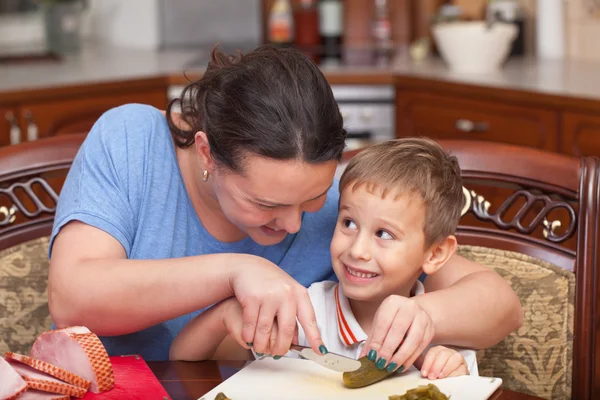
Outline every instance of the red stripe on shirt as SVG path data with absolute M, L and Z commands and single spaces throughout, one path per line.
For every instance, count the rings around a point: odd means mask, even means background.
M 337 285 L 335 291 L 335 299 L 337 304 L 338 314 L 338 325 L 343 325 L 348 333 L 353 342 L 350 343 L 346 343 L 349 345 L 358 342 L 358 341 L 349 326 L 342 311 L 341 305 L 339 299 L 339 285 Z M 344 337 L 344 333 L 342 329 L 342 334 Z

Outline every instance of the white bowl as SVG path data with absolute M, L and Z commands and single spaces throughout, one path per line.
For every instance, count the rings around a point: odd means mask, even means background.
M 462 21 L 436 24 L 432 29 L 433 36 L 442 57 L 452 71 L 462 73 L 486 73 L 498 71 L 510 51 L 511 45 L 517 34 L 517 27 L 513 24 L 495 22 L 488 30 L 485 21 Z

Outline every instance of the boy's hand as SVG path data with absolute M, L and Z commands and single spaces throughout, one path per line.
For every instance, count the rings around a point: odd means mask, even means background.
M 435 346 L 430 349 L 425 356 L 421 369 L 421 375 L 425 378 L 432 380 L 434 379 L 466 375 L 470 375 L 464 358 L 458 351 L 442 346 Z
M 379 369 L 385 368 L 390 372 L 397 370 L 402 371 L 409 368 L 422 353 L 430 343 L 434 336 L 434 325 L 428 313 L 419 306 L 413 299 L 395 295 L 391 295 L 384 300 L 375 314 L 371 332 L 359 357 L 367 356 L 374 361 Z
M 243 310 L 236 297 L 232 297 L 221 302 L 217 307 L 220 307 L 223 323 L 232 338 L 241 346 L 249 350 L 249 346 L 242 340 L 243 322 Z

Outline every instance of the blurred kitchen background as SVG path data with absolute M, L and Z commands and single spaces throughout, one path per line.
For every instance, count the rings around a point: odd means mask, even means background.
M 139 49 L 198 48 L 220 42 L 226 45 L 249 48 L 263 42 L 285 42 L 307 47 L 329 43 L 332 52 L 336 53 L 335 44 L 348 48 L 378 45 L 389 46 L 398 51 L 406 50 L 411 43 L 430 36 L 431 25 L 437 19 L 484 20 L 492 13 L 504 21 L 517 24 L 519 31 L 513 55 L 533 54 L 540 45 L 544 47 L 544 34 L 563 37 L 554 52 L 569 58 L 600 59 L 600 0 L 347 0 L 68 0 L 0 0 L 0 55 L 6 63 L 8 55 L 31 57 L 44 54 L 45 50 L 56 53 L 74 53 L 85 43 L 94 42 Z M 541 18 L 556 24 L 551 29 L 558 32 L 536 32 L 536 26 Z
M 188 81 L 200 77 L 215 43 L 227 51 L 252 49 L 263 42 L 298 47 L 320 65 L 333 88 L 353 140 L 376 140 L 416 134 L 438 137 L 472 137 L 484 140 L 499 140 L 578 155 L 590 151 L 600 153 L 600 140 L 581 141 L 583 126 L 599 126 L 590 137 L 600 134 L 600 120 L 595 114 L 600 108 L 600 6 L 598 0 L 0 0 L 0 146 L 88 130 L 103 111 L 126 102 L 144 102 L 164 109 Z M 579 142 L 575 145 L 561 135 L 570 129 Z M 584 112 L 582 119 L 570 120 L 565 112 Z M 567 103 L 574 98 L 585 102 Z

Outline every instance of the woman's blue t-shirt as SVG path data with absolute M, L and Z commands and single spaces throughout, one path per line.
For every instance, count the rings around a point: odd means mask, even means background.
M 289 235 L 279 244 L 265 247 L 257 244 L 248 238 L 232 243 L 223 243 L 216 240 L 204 229 L 191 203 L 181 176 L 170 132 L 163 114 L 157 109 L 147 105 L 129 104 L 108 111 L 97 121 L 77 154 L 61 192 L 50 245 L 59 231 L 69 221 L 78 220 L 107 232 L 121 243 L 129 259 L 166 259 L 214 253 L 245 253 L 261 256 L 277 264 L 304 286 L 308 287 L 313 282 L 336 279 L 331 267 L 329 248 L 337 217 L 338 191 L 336 183 L 329 192 L 325 204 L 317 213 L 304 213 L 301 228 L 297 234 Z M 140 354 L 147 360 L 167 360 L 171 342 L 184 325 L 202 310 L 195 312 L 128 335 L 101 338 L 110 355 Z M 203 283 L 198 281 L 198 290 L 202 290 Z

